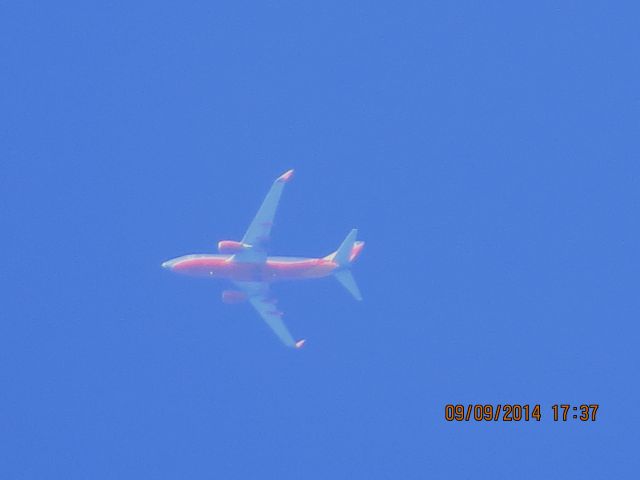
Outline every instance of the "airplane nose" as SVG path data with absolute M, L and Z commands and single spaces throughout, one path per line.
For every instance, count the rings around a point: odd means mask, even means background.
M 166 261 L 164 262 L 163 262 L 161 266 L 163 267 L 161 268 L 169 269 L 171 267 L 171 263 L 170 261 Z

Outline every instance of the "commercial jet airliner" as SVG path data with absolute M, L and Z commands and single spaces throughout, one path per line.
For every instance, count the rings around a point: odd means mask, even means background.
M 353 228 L 335 252 L 321 258 L 279 257 L 267 255 L 267 249 L 274 218 L 284 186 L 293 176 L 293 170 L 289 170 L 276 179 L 241 241 L 222 240 L 218 244 L 218 254 L 192 254 L 175 258 L 163 263 L 162 267 L 175 272 L 193 276 L 228 279 L 236 286 L 236 290 L 226 290 L 222 292 L 222 301 L 226 303 L 238 303 L 247 300 L 287 347 L 301 348 L 305 343 L 304 339 L 295 341 L 282 320 L 283 313 L 276 308 L 276 299 L 270 294 L 270 285 L 278 281 L 317 278 L 333 275 L 351 294 L 357 301 L 362 299 L 359 289 L 349 269 L 362 250 L 364 242 L 356 240 L 357 230 Z

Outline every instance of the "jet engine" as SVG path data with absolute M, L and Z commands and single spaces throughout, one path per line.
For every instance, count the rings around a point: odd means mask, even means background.
M 248 296 L 244 292 L 236 290 L 224 290 L 222 293 L 222 301 L 227 304 L 231 304 L 240 303 L 246 300 Z
M 224 240 L 219 242 L 218 243 L 218 249 L 219 253 L 227 254 L 231 254 L 240 252 L 249 247 L 241 242 L 228 240 Z

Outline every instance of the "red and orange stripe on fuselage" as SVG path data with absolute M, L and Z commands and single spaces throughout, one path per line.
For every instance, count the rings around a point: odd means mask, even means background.
M 325 258 L 270 257 L 264 263 L 234 262 L 231 255 L 203 254 L 201 255 L 189 255 L 166 262 L 173 271 L 192 276 L 220 278 L 238 281 L 254 281 L 271 282 L 285 280 L 320 278 L 331 274 L 338 265 L 334 262 Z

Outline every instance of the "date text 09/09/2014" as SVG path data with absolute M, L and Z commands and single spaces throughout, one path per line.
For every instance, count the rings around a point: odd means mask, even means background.
M 453 421 L 466 422 L 470 421 L 485 422 L 541 421 L 544 415 L 540 404 L 446 404 L 445 409 L 445 421 Z M 582 422 L 595 422 L 599 404 L 555 404 L 550 407 L 551 418 L 557 422 L 577 421 Z

